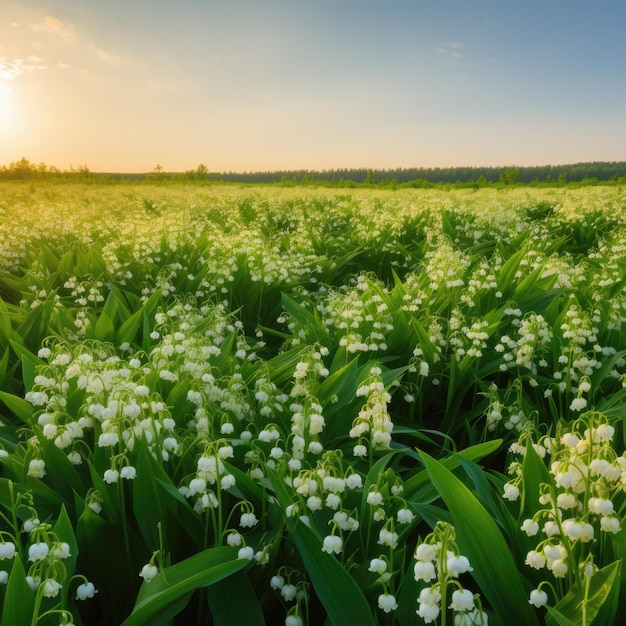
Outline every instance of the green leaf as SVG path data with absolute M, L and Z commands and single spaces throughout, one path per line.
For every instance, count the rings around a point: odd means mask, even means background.
M 165 504 L 169 511 L 176 515 L 180 525 L 184 527 L 185 531 L 198 547 L 202 545 L 204 538 L 204 527 L 199 516 L 192 508 L 189 503 L 173 484 L 169 478 L 165 481 L 156 477 L 155 480 L 159 485 L 163 492 L 162 496 Z
M 127 318 L 117 331 L 116 340 L 118 344 L 126 342 L 132 343 L 136 336 L 142 323 L 145 323 L 146 316 L 152 314 L 161 299 L 162 295 L 160 290 L 153 293 L 140 308 Z
M 500 438 L 495 440 L 487 441 L 464 449 L 453 455 L 447 456 L 438 463 L 450 470 L 454 469 L 460 465 L 459 458 L 473 461 L 477 461 L 498 450 L 503 442 Z M 428 474 L 424 472 L 418 472 L 405 482 L 403 495 L 408 500 L 414 500 L 417 492 L 431 483 Z
M 240 571 L 218 582 L 207 588 L 208 601 L 213 620 L 213 626 L 231 626 L 237 624 L 248 626 L 264 626 L 265 622 L 262 610 L 251 582 L 244 572 Z
M 617 580 L 619 586 L 619 574 L 621 566 L 621 561 L 616 561 L 593 574 L 587 581 L 586 598 L 581 597 L 576 586 L 572 586 L 566 595 L 555 605 L 554 609 L 558 614 L 577 626 L 586 626 L 593 621 L 609 596 Z M 563 623 L 555 616 L 559 624 Z
M 322 406 L 326 407 L 325 414 L 328 415 L 335 414 L 338 410 L 351 402 L 354 398 L 357 387 L 358 363 L 358 359 L 353 359 L 350 363 L 329 375 L 321 384 L 319 389 L 318 396 Z
M 310 528 L 299 520 L 291 517 L 286 519 L 287 528 L 303 561 L 316 593 L 327 612 L 330 622 L 336 626 L 354 625 L 365 626 L 375 626 L 376 622 L 367 601 L 360 588 L 343 566 L 335 557 L 322 551 L 321 538 Z M 291 503 L 291 499 L 283 482 L 275 472 L 268 471 L 271 482 L 283 510 Z
M 68 544 L 70 548 L 70 556 L 63 561 L 67 572 L 67 580 L 63 587 L 63 592 L 66 598 L 69 591 L 69 585 L 70 579 L 74 574 L 79 551 L 73 527 L 64 505 L 62 505 L 58 518 L 53 527 L 53 531 L 58 536 L 60 541 Z
M 457 542 L 462 553 L 468 557 L 473 568 L 473 577 L 479 585 L 482 593 L 503 622 L 507 621 L 511 615 L 515 615 L 517 624 L 535 624 L 535 616 L 527 600 L 527 593 L 508 545 L 491 515 L 463 483 L 439 462 L 425 453 L 419 452 L 429 476 L 448 508 L 453 518 L 457 536 Z
M 418 338 L 418 344 L 424 356 L 424 360 L 432 365 L 435 361 L 436 352 L 435 347 L 431 341 L 427 332 L 416 318 L 411 318 L 411 322 Z
M 32 350 L 37 351 L 41 346 L 41 341 L 50 334 L 50 323 L 51 315 L 56 304 L 55 294 L 51 293 L 45 301 L 35 308 L 31 309 L 22 323 L 17 330 L 17 334 L 24 340 L 24 344 Z
M 10 342 L 11 346 L 17 355 L 20 357 L 22 366 L 22 374 L 25 390 L 30 391 L 33 385 L 37 366 L 45 364 L 45 362 L 29 350 L 24 345 L 12 340 Z
M 530 442 L 526 445 L 526 449 L 522 463 L 522 500 L 519 514 L 526 518 L 532 518 L 537 511 L 542 508 L 539 502 L 540 490 L 541 483 L 553 484 L 554 480 L 544 463 Z
M 2 356 L 0 358 L 0 388 L 4 387 L 6 382 L 8 372 L 9 354 L 9 349 L 7 348 L 2 352 Z
M 266 362 L 267 367 L 271 373 L 272 382 L 276 384 L 283 384 L 291 379 L 295 370 L 296 365 L 301 359 L 305 349 L 301 345 L 281 353 Z
M 524 258 L 528 251 L 525 247 L 523 247 L 509 257 L 499 270 L 497 283 L 501 287 L 504 298 L 508 298 L 511 294 L 515 280 L 515 275 L 523 258 Z
M 103 311 L 96 322 L 94 330 L 94 338 L 103 341 L 113 342 L 115 339 L 115 327 L 112 321 L 104 311 Z
M 7 407 L 11 412 L 27 425 L 30 425 L 32 421 L 32 415 L 34 410 L 32 405 L 25 400 L 8 392 L 0 391 L 0 399 Z
M 226 546 L 219 546 L 201 552 L 181 562 L 166 568 L 151 581 L 142 583 L 135 606 L 130 616 L 120 626 L 144 626 L 149 623 L 154 624 L 162 623 L 165 617 L 170 618 L 177 614 L 187 603 L 182 601 L 199 588 L 209 586 L 239 571 L 249 564 L 247 560 L 237 558 L 237 548 Z M 172 607 L 177 609 L 176 613 L 171 612 Z
M 4 301 L 0 297 L 0 337 L 2 337 L 7 341 L 13 336 L 14 332 L 12 326 L 10 313 L 8 308 Z
M 169 479 L 160 465 L 153 459 L 149 452 L 146 440 L 141 440 L 136 446 L 138 453 L 136 464 L 137 477 L 132 481 L 132 494 L 133 510 L 141 535 L 149 549 L 153 550 L 159 546 L 158 522 L 165 523 L 164 507 L 161 498 L 161 492 L 160 483 L 155 480 L 157 476 L 161 481 Z
M 553 608 L 548 606 L 547 609 L 549 617 L 553 618 L 559 626 L 579 626 L 560 613 L 560 612 Z M 550 623 L 547 619 L 546 623 L 548 624 Z
M 20 557 L 16 556 L 13 563 L 7 586 L 4 604 L 2 607 L 2 619 L 0 626 L 9 626 L 26 625 L 31 624 L 35 603 L 34 594 L 26 580 L 26 573 Z
M 76 538 L 81 550 L 81 562 L 86 564 L 85 569 L 81 568 L 80 573 L 86 574 L 100 592 L 96 597 L 101 606 L 104 615 L 103 624 L 120 624 L 131 612 L 134 598 L 139 588 L 139 574 L 141 563 L 147 561 L 149 555 L 137 555 L 137 543 L 133 541 L 135 535 L 130 533 L 128 545 L 130 553 L 125 549 L 124 533 L 121 525 L 112 524 L 86 506 L 76 523 Z

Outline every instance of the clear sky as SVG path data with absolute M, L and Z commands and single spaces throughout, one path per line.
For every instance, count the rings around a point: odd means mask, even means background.
M 535 165 L 626 160 L 626 2 L 621 0 L 586 2 L 575 0 L 116 0 L 0 0 L 0 165 L 23 158 L 64 168 L 86 165 L 93 171 L 147 172 L 160 163 L 166 171 L 184 171 L 204 163 L 211 171 L 507 165 Z

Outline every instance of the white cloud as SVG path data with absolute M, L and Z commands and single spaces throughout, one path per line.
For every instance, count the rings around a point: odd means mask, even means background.
M 463 44 L 456 42 L 443 42 L 440 46 L 436 48 L 436 51 L 441 54 L 457 59 L 462 58 L 462 54 Z
M 99 49 L 92 45 L 92 49 L 96 55 L 99 59 L 106 62 L 119 60 L 116 56 L 110 53 L 103 49 Z
M 64 38 L 69 39 L 73 38 L 73 27 L 53 16 L 46 16 L 41 23 L 31 24 L 32 31 L 42 31 L 59 35 Z
M 4 57 L 0 57 L 0 78 L 6 80 L 13 80 L 24 73 L 29 72 L 47 69 L 48 66 L 44 64 L 44 60 L 39 57 L 30 56 L 25 60 L 21 58 L 9 60 Z

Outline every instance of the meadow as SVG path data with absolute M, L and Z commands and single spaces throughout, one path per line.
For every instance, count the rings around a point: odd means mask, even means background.
M 5 182 L 0 191 L 0 626 L 31 625 L 331 625 L 498 624 L 571 626 L 610 625 L 626 608 L 626 582 L 620 574 L 626 547 L 624 486 L 626 482 L 626 192 L 622 187 L 413 190 L 336 189 L 128 184 L 96 185 Z

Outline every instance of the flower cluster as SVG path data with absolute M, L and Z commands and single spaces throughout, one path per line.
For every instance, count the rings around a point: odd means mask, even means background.
M 515 456 L 536 455 L 547 464 L 549 481 L 534 486 L 525 482 L 522 467 L 523 461 L 514 460 L 508 469 L 515 477 L 504 486 L 504 497 L 513 501 L 519 498 L 521 489 L 526 489 L 525 498 L 531 511 L 535 508 L 531 500 L 535 498 L 539 506 L 533 515 L 523 520 L 521 530 L 530 537 L 539 536 L 539 544 L 527 554 L 526 565 L 537 570 L 547 569 L 555 579 L 563 579 L 571 586 L 594 574 L 598 568 L 608 564 L 604 560 L 611 555 L 595 548 L 602 535 L 609 537 L 621 531 L 623 521 L 619 513 L 624 500 L 624 486 L 626 482 L 626 455 L 617 455 L 612 443 L 615 430 L 600 412 L 587 412 L 567 427 L 559 426 L 554 436 L 543 436 L 535 443 L 528 432 L 524 433 L 518 442 L 510 447 Z M 530 602 L 536 605 L 543 596 L 534 592 Z M 603 541 L 598 545 L 603 546 L 607 543 Z
M 33 615 L 33 623 L 43 616 L 43 611 L 58 614 L 62 624 L 70 624 L 73 619 L 72 613 L 62 607 L 65 603 L 54 605 L 52 609 L 49 600 L 67 596 L 68 590 L 77 580 L 81 581 L 75 588 L 75 600 L 85 600 L 93 597 L 97 592 L 93 583 L 80 574 L 74 574 L 73 569 L 75 548 L 62 538 L 52 525 L 40 521 L 34 505 L 34 500 L 31 492 L 19 489 L 10 481 L 6 481 L 8 499 L 1 502 L 8 510 L 9 516 L 0 510 L 0 521 L 3 527 L 11 530 L 0 530 L 0 585 L 6 585 L 15 572 L 15 561 L 21 562 L 20 571 L 26 569 L 26 582 L 34 594 Z M 65 537 L 74 544 L 74 535 Z M 20 528 L 17 520 L 21 518 L 25 519 Z M 48 602 L 46 611 L 43 602 Z
M 415 549 L 414 577 L 417 582 L 433 583 L 421 589 L 418 599 L 417 615 L 427 624 L 436 621 L 442 610 L 446 612 L 446 607 L 455 612 L 455 623 L 474 624 L 487 624 L 487 615 L 482 609 L 477 596 L 463 587 L 458 579 L 462 575 L 472 571 L 469 560 L 460 553 L 455 541 L 455 531 L 453 526 L 446 522 L 439 521 L 432 532 Z M 447 605 L 449 591 L 451 591 L 450 604 Z
M 356 395 L 367 398 L 354 422 L 349 434 L 353 438 L 358 438 L 359 442 L 354 448 L 354 456 L 364 456 L 368 453 L 366 443 L 369 443 L 371 450 L 380 449 L 389 449 L 391 441 L 391 433 L 393 429 L 393 424 L 388 409 L 388 404 L 391 400 L 391 396 L 386 389 L 381 377 L 382 371 L 379 367 L 371 367 L 369 380 L 357 389 Z
M 388 290 L 378 281 L 369 276 L 361 274 L 357 276 L 351 288 L 340 291 L 333 290 L 327 294 L 325 300 L 316 307 L 323 317 L 324 324 L 335 337 L 339 346 L 345 347 L 348 353 L 368 352 L 373 354 L 388 351 L 388 337 L 394 328 L 392 317 L 387 300 Z

